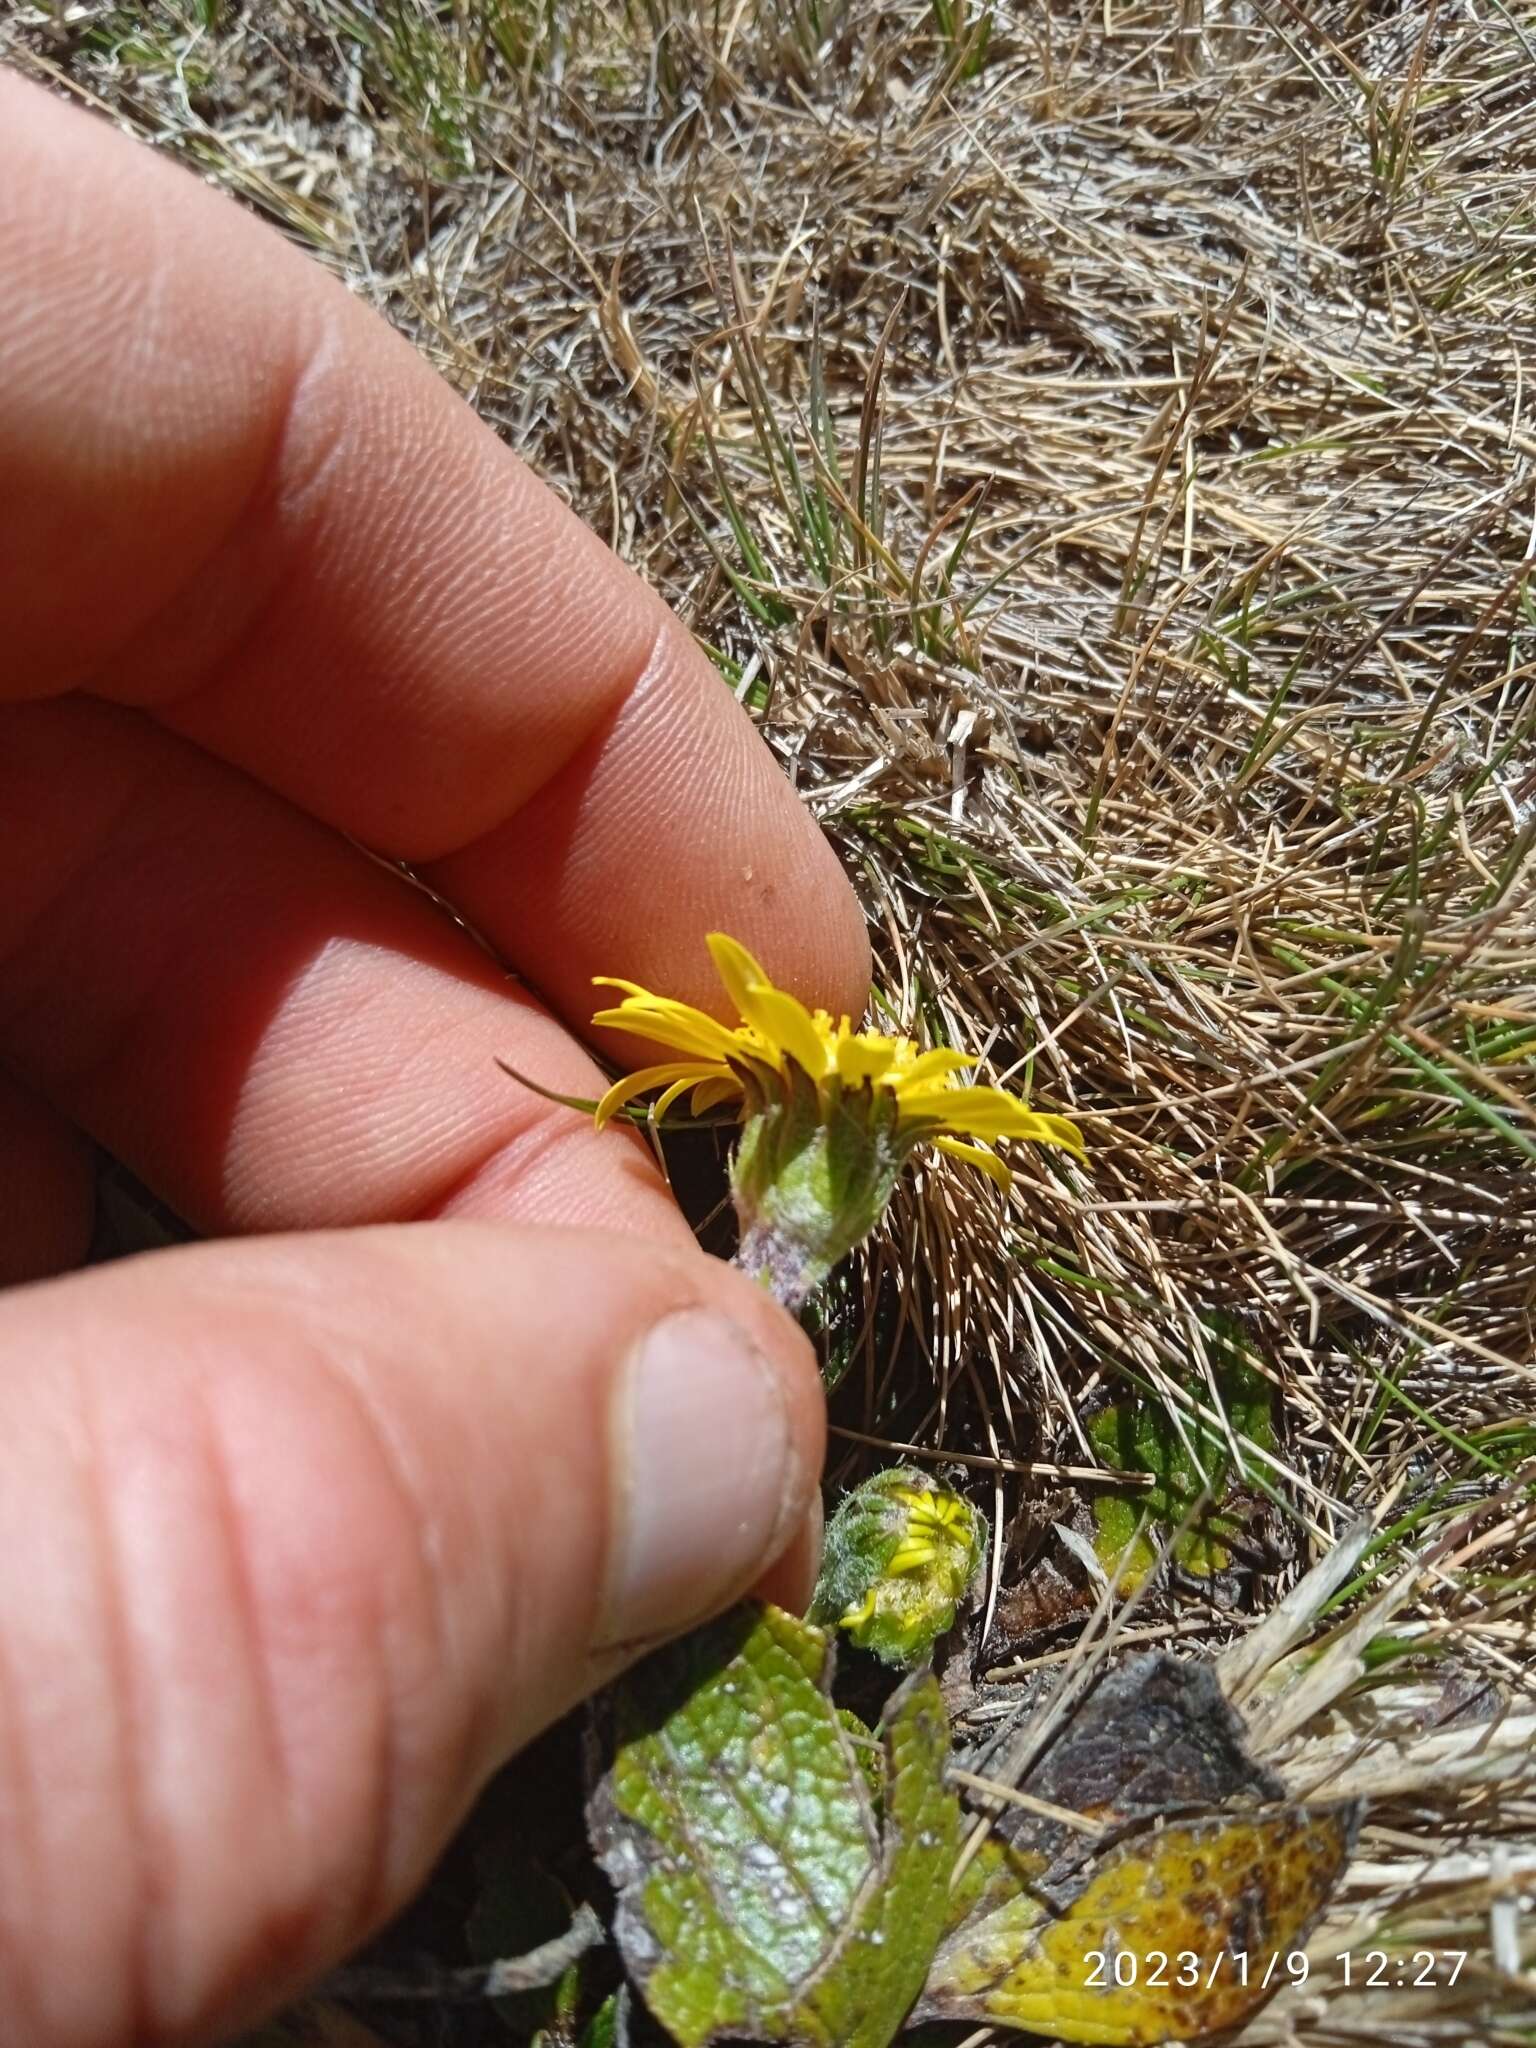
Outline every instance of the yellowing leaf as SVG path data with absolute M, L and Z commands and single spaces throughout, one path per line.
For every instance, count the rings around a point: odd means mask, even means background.
M 614 1688 L 615 1754 L 588 1814 L 594 1845 L 620 1896 L 614 1931 L 631 1977 L 680 2048 L 696 2048 L 728 2034 L 808 2048 L 886 2048 L 916 1998 L 946 1918 L 958 1826 L 957 1802 L 943 1783 L 949 1730 L 937 1684 L 929 1674 L 899 1687 L 883 1714 L 879 1811 L 853 1740 L 827 1695 L 831 1648 L 826 1634 L 775 1608 L 749 1604 L 660 1653 Z
M 1286 1957 L 1300 1947 L 1349 1858 L 1354 1819 L 1347 1810 L 1291 1807 L 1168 1825 L 1124 1841 L 1097 1858 L 1079 1896 L 1059 1915 L 1007 1880 L 997 1851 L 977 1906 L 941 1946 L 915 2017 L 997 2023 L 1067 2041 L 1128 2048 L 1171 2041 L 1194 2041 L 1238 2026 L 1287 1980 Z
M 961 1884 L 916 2017 L 992 2023 L 1108 2048 L 1200 2039 L 1237 2025 L 1287 1979 L 1285 1959 L 1304 1939 L 1347 1863 L 1357 1817 L 1352 1807 L 1305 1808 L 1283 1802 L 1280 1783 L 1247 1754 L 1242 1729 L 1209 1664 L 1156 1653 L 1132 1659 L 1102 1681 L 1022 1782 L 1045 1811 L 1013 1810 L 1001 1819 Z M 1065 1809 L 1091 1819 L 1103 1835 L 1082 1832 L 1055 1816 Z

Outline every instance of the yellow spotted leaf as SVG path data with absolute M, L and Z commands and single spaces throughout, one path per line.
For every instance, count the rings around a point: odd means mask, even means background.
M 1015 1854 L 993 1843 L 971 1890 L 972 1908 L 942 1943 L 914 2018 L 996 2024 L 1104 2048 L 1147 2048 L 1147 2044 L 1197 2041 L 1240 2025 L 1288 1979 L 1287 1958 L 1298 1952 L 1347 1863 L 1357 1818 L 1352 1807 L 1306 1808 L 1289 1805 L 1165 1823 L 1116 1843 L 1087 1865 L 1078 1894 L 1059 1911 L 1019 1879 Z

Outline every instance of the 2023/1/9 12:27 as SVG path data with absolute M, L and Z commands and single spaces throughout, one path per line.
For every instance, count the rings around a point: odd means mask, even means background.
M 1173 1954 L 1155 1949 L 1140 1957 L 1130 1949 L 1087 1951 L 1084 1961 L 1091 1966 L 1084 1988 L 1176 1985 L 1183 1988 L 1212 1987 L 1223 1974 L 1244 1986 L 1252 1982 L 1264 1989 L 1285 1979 L 1298 1985 L 1308 1982 L 1313 1962 L 1304 1951 L 1275 1952 L 1259 1957 L 1223 1949 L 1207 1960 L 1190 1949 Z M 1398 1959 L 1385 1950 L 1339 1953 L 1330 1959 L 1340 1972 L 1344 1988 L 1425 1988 L 1454 1986 L 1467 1958 L 1467 1952 L 1419 1950 Z M 1448 1977 L 1437 1974 L 1442 1963 L 1451 1965 Z

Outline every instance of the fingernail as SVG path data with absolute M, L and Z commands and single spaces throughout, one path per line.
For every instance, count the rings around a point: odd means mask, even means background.
M 775 1368 L 737 1325 L 711 1311 L 687 1309 L 655 1324 L 628 1358 L 616 1390 L 612 1442 L 614 1501 L 598 1647 L 646 1639 L 685 1628 L 748 1587 L 754 1574 L 788 1538 L 801 1505 L 798 1467 L 785 1397 Z
M 820 1561 L 823 1527 L 821 1500 L 818 1492 L 800 1525 L 792 1534 L 778 1558 L 752 1588 L 757 1596 L 797 1613 L 803 1612 L 810 1602 L 815 1585 Z

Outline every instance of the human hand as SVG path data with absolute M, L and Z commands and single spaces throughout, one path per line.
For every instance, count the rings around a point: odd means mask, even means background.
M 643 1148 L 513 1085 L 494 1055 L 568 1093 L 596 1094 L 601 1076 L 577 1039 L 599 971 L 715 1002 L 703 931 L 728 928 L 806 995 L 857 1012 L 868 966 L 856 907 L 825 846 L 687 633 L 372 314 L 226 201 L 17 79 L 0 76 L 0 1257 L 11 1280 L 64 1268 L 84 1249 L 90 1186 L 77 1126 L 102 1139 L 205 1231 L 292 1233 L 166 1252 L 10 1293 L 0 1303 L 0 2002 L 7 2048 L 88 2048 L 208 2038 L 275 2003 L 366 1935 L 416 1886 L 484 1778 L 515 1748 L 652 1640 L 729 1601 L 806 1528 L 821 1459 L 821 1398 L 804 1339 L 762 1294 L 696 1250 Z M 550 1007 L 508 984 L 467 936 L 360 845 L 415 864 L 534 984 Z

